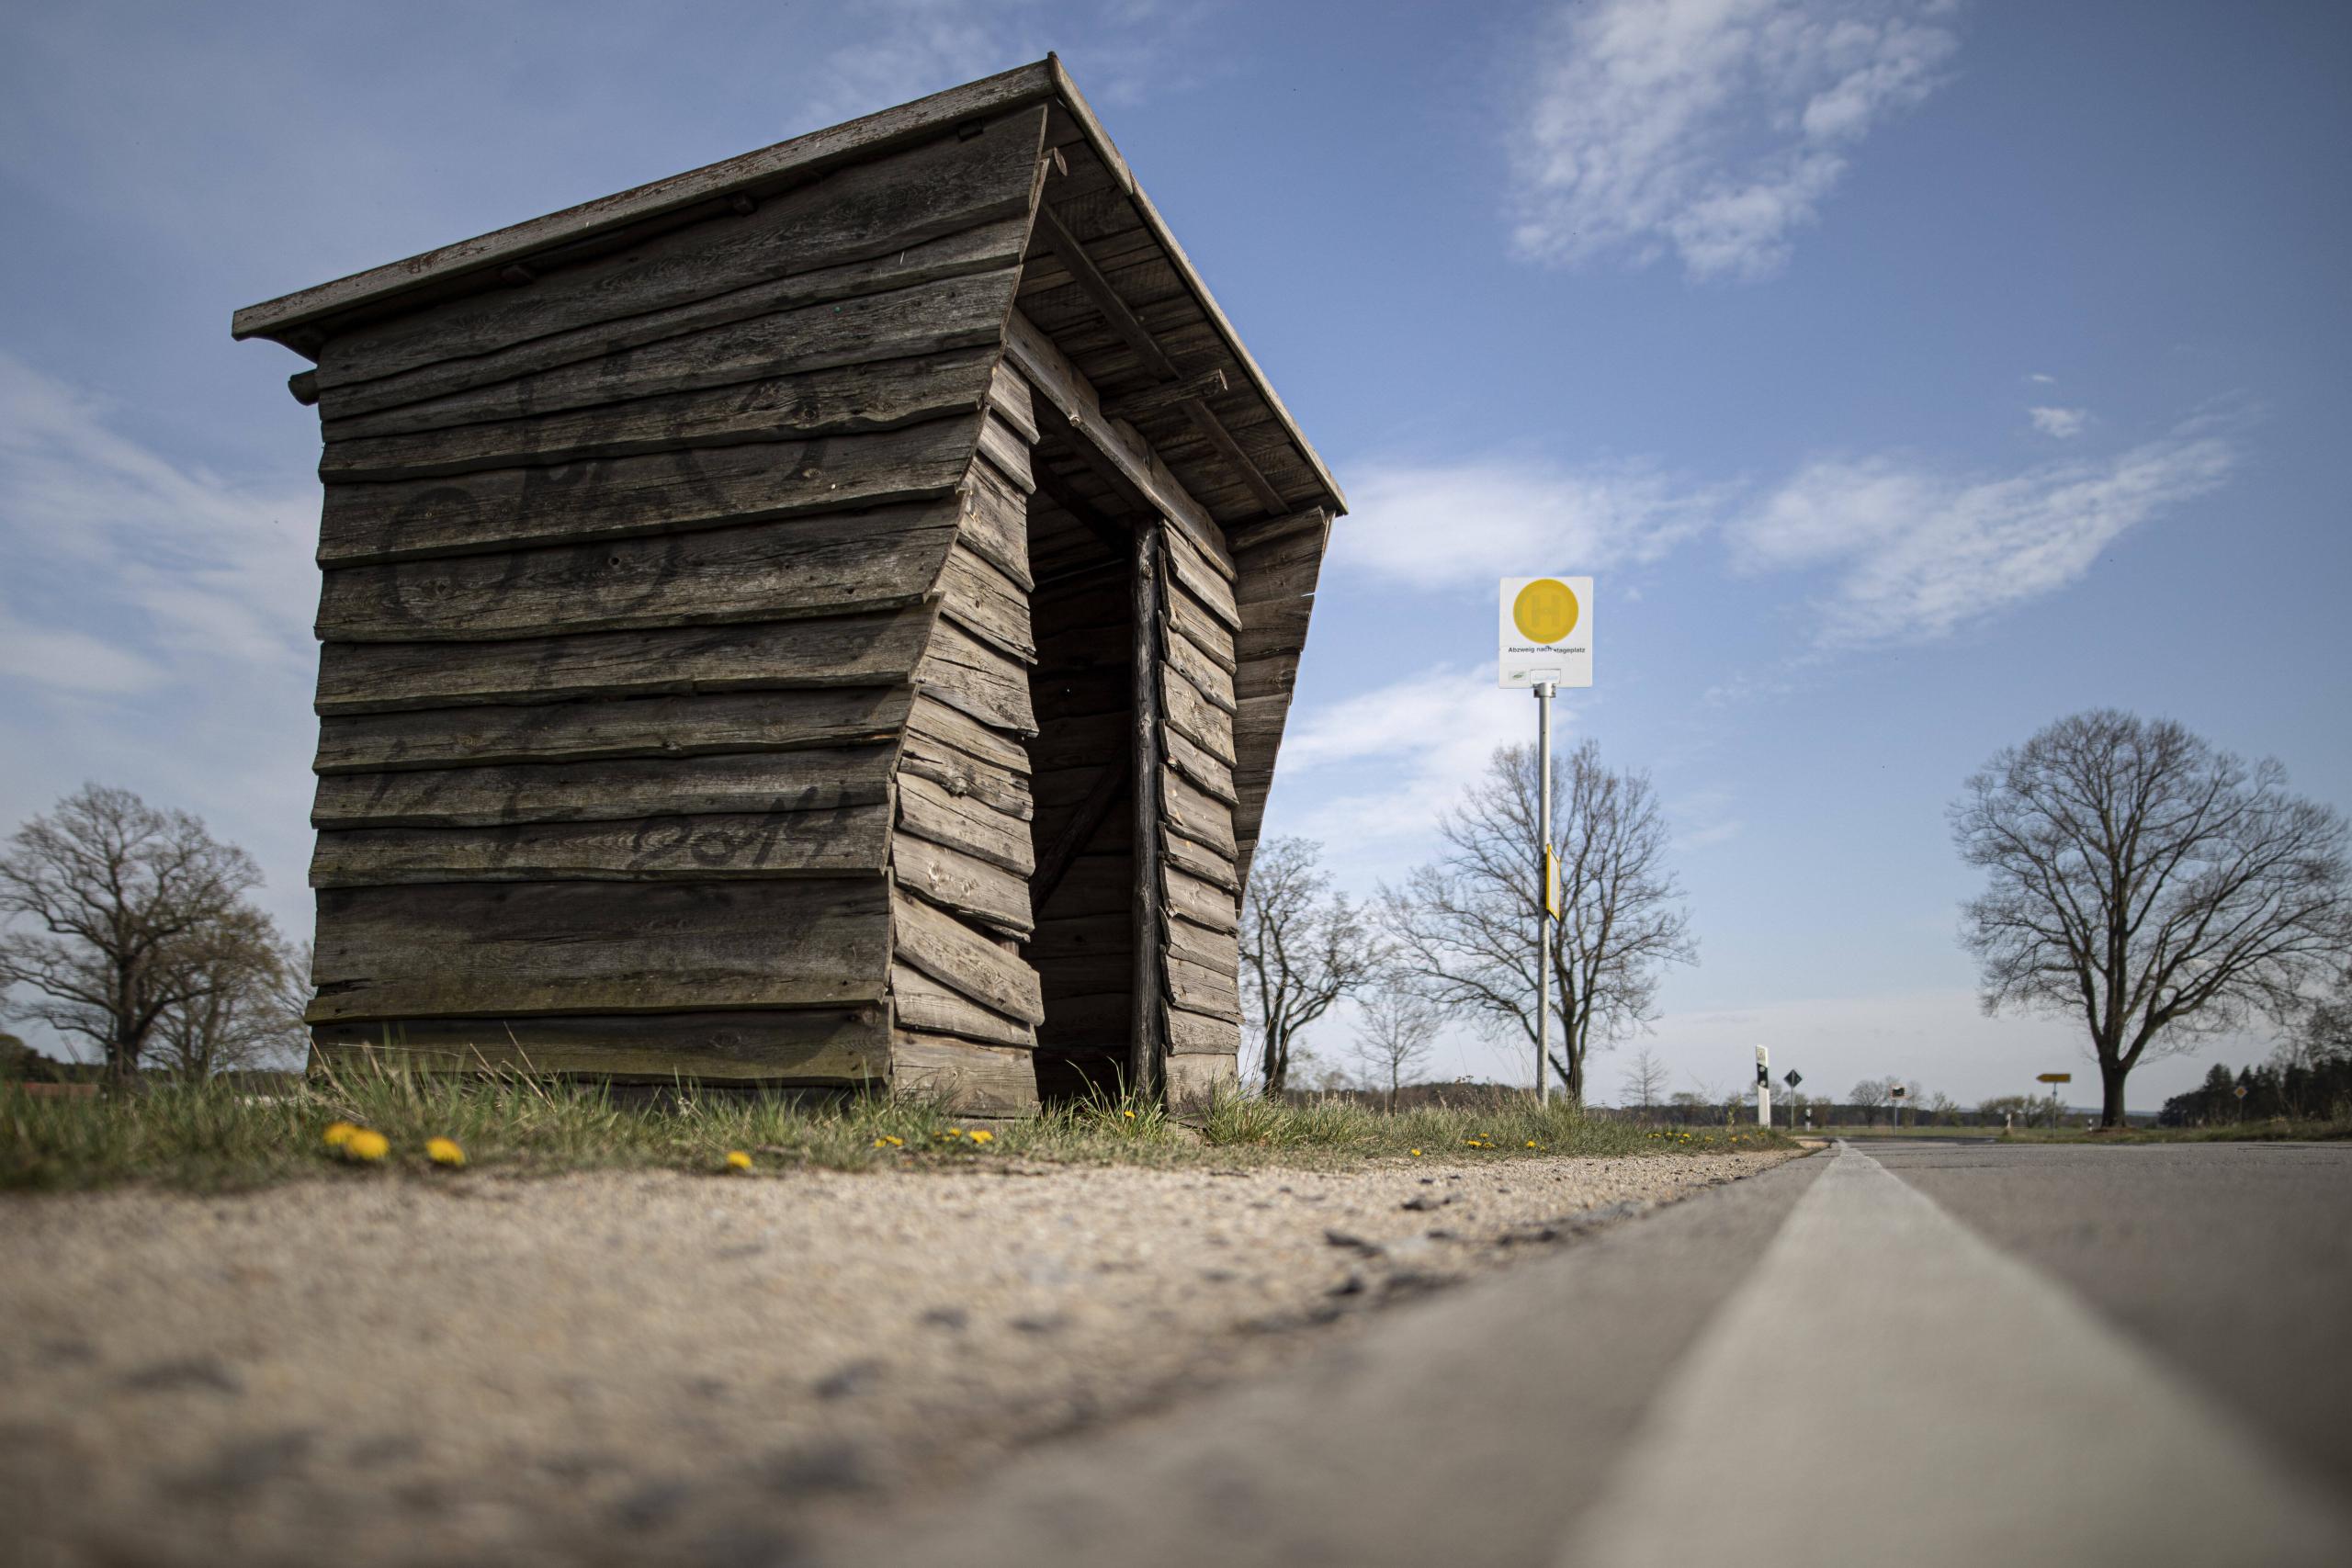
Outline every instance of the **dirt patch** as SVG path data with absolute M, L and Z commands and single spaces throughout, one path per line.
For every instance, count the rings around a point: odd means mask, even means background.
M 712 1179 L 652 1173 L 315 1183 L 224 1200 L 133 1192 L 1 1201 L 0 1449 L 22 1562 L 601 1562 L 648 1560 L 789 1562 L 796 1520 L 984 1468 L 1010 1448 L 1255 1373 L 1368 1307 L 1493 1269 L 1512 1256 L 1789 1158 L 1758 1154 L 1436 1165 L 1410 1160 L 1347 1171 L 1057 1168 Z

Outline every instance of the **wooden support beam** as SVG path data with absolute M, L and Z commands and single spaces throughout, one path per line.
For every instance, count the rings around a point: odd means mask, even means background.
M 1190 400 L 1225 394 L 1229 386 L 1222 369 L 1214 369 L 1182 380 L 1148 388 L 1104 401 L 1103 408 L 1106 416 L 1130 421 L 1159 412 Z
M 1162 1047 L 1163 939 L 1163 897 L 1159 870 L 1161 763 L 1159 622 L 1161 614 L 1164 525 L 1155 518 L 1135 531 L 1134 656 L 1133 800 L 1135 807 L 1132 1017 L 1127 1087 L 1130 1093 L 1149 1097 L 1159 1092 Z
M 1038 488 L 1058 507 L 1080 523 L 1123 563 L 1133 552 L 1131 527 L 1102 512 L 1041 457 L 1032 464 Z
M 1199 398 L 1184 400 L 1181 405 L 1191 421 L 1240 478 L 1271 515 L 1286 512 L 1289 504 L 1248 456 L 1212 410 Z
M 1310 507 L 1301 511 L 1238 525 L 1227 532 L 1228 545 L 1237 552 L 1252 548 L 1300 533 L 1322 529 L 1329 525 L 1329 513 L 1321 507 Z
M 297 402 L 304 406 L 316 406 L 322 395 L 316 368 L 309 368 L 290 375 L 288 381 L 288 389 Z
M 1108 459 L 1122 489 L 1132 490 L 1150 510 L 1165 517 L 1206 557 L 1216 571 L 1231 581 L 1236 572 L 1219 525 L 1153 454 L 1133 427 L 1104 416 L 1093 387 L 1042 330 L 1017 309 L 1009 317 L 1005 338 L 1012 359 L 1035 389 L 1069 420 L 1081 457 L 1093 450 Z
M 1035 216 L 1035 232 L 1056 254 L 1081 291 L 1085 293 L 1113 329 L 1136 355 L 1148 371 L 1161 382 L 1182 380 L 1182 374 L 1159 346 L 1152 333 L 1145 327 L 1049 207 L 1040 206 Z
M 1030 906 L 1033 912 L 1041 910 L 1127 788 L 1133 776 L 1134 757 L 1124 753 L 1108 763 L 1038 864 L 1030 880 Z

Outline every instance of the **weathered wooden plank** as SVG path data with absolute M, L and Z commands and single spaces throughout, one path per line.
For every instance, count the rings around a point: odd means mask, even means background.
M 1026 667 L 990 648 L 951 621 L 938 619 L 911 674 L 916 688 L 994 727 L 1021 735 L 1035 734 L 1036 726 Z
M 1245 552 L 1273 541 L 1302 536 L 1313 537 L 1318 556 L 1326 545 L 1331 514 L 1323 507 L 1309 507 L 1304 510 L 1233 525 L 1226 530 L 1227 545 L 1244 576 L 1249 570 L 1242 558 Z
M 232 329 L 239 339 L 258 334 L 297 343 L 325 320 L 360 308 L 386 309 L 401 295 L 435 297 L 435 291 L 479 278 L 493 266 L 671 218 L 722 197 L 747 192 L 775 194 L 781 186 L 808 182 L 854 161 L 862 163 L 944 136 L 950 129 L 974 124 L 984 133 L 997 127 L 1018 136 L 1031 122 L 1019 111 L 1057 91 L 1048 65 L 1026 66 L 716 164 L 240 310 Z
M 1238 1022 L 1241 1015 L 1238 987 L 1232 976 L 1164 952 L 1166 997 L 1174 1008 Z
M 899 819 L 904 831 L 949 846 L 1025 877 L 1033 869 L 1035 862 L 1028 818 L 1001 812 L 971 795 L 957 795 L 930 779 L 910 773 L 899 776 L 898 791 Z
M 978 447 L 979 455 L 994 466 L 1006 481 L 1026 494 L 1034 493 L 1037 486 L 1031 462 L 1030 441 L 1004 421 L 996 417 L 992 406 L 981 422 Z
M 332 438 L 431 430 L 611 403 L 826 368 L 989 344 L 1010 300 L 1018 268 L 999 267 L 805 303 L 661 336 L 619 352 L 530 367 L 532 354 L 512 350 L 485 361 L 463 362 L 326 392 L 320 408 Z
M 1035 1044 L 1035 1027 L 1008 1018 L 905 964 L 894 964 L 890 971 L 894 1018 L 900 1029 L 960 1036 L 989 1043 L 1026 1047 Z
M 1243 664 L 1232 686 L 1237 705 L 1250 700 L 1274 697 L 1287 701 L 1295 688 L 1297 660 L 1295 657 L 1254 660 Z
M 896 953 L 900 959 L 968 998 L 1020 1021 L 1035 1025 L 1044 1017 L 1036 973 L 1017 956 L 949 914 L 920 899 L 899 892 L 890 898 Z
M 1036 1115 L 1037 1102 L 1035 1070 L 1030 1050 L 976 1043 L 900 1029 L 893 1044 L 892 1092 L 902 1097 L 936 1102 L 941 1108 L 959 1116 L 1017 1119 Z
M 640 882 L 798 876 L 836 877 L 883 870 L 888 855 L 889 807 L 876 804 L 816 811 L 777 810 L 757 814 L 683 816 L 634 819 L 517 823 L 491 827 L 399 827 L 322 831 L 317 839 L 309 879 L 314 889 L 446 882 L 534 882 L 566 879 Z
M 1163 727 L 1162 738 L 1169 763 L 1204 793 L 1230 807 L 1238 804 L 1239 799 L 1232 769 L 1173 728 Z
M 1035 801 L 1030 779 L 1022 766 L 1006 766 L 947 742 L 927 730 L 908 732 L 900 750 L 898 766 L 904 773 L 931 782 L 956 797 L 970 797 L 997 811 L 1025 821 L 1034 818 Z
M 887 1079 L 891 1058 L 884 1010 L 877 1005 L 853 1009 L 660 1013 L 596 1017 L 532 1015 L 322 1023 L 312 1029 L 313 1043 L 329 1057 L 358 1062 L 392 1062 L 452 1072 L 513 1068 L 537 1075 L 582 1074 L 623 1080 L 719 1079 L 818 1085 L 853 1085 Z
M 1228 1052 L 1188 1052 L 1170 1055 L 1163 1066 L 1167 1080 L 1167 1101 L 1171 1114 L 1189 1121 L 1198 1121 L 1212 1114 L 1218 1099 L 1239 1094 L 1239 1080 L 1234 1058 Z
M 1030 384 L 1015 368 L 1001 356 L 995 361 L 988 397 L 989 406 L 1031 443 L 1037 441 L 1040 434 Z
M 1182 379 L 1148 386 L 1105 400 L 1102 407 L 1107 416 L 1131 422 L 1161 415 L 1191 400 L 1227 394 L 1230 385 L 1223 369 L 1213 368 Z
M 568 468 L 503 468 L 413 480 L 327 487 L 318 558 L 322 566 L 345 566 L 665 533 L 923 500 L 953 491 L 968 468 L 978 423 L 969 418 L 951 418 L 871 434 L 691 449 L 595 460 Z
M 933 502 L 854 513 L 834 513 L 683 534 L 660 534 L 484 555 L 464 555 L 327 570 L 314 630 L 322 640 L 379 642 L 468 641 L 612 630 L 837 615 L 918 604 L 941 572 L 956 537 L 959 504 L 952 495 Z
M 1169 563 L 1175 581 L 1217 620 L 1228 627 L 1239 627 L 1241 621 L 1232 583 L 1215 570 L 1207 557 L 1182 534 L 1171 531 L 1173 542 L 1169 552 Z
M 1010 357 L 1039 393 L 1117 468 L 1123 477 L 1230 579 L 1233 567 L 1217 524 L 1156 457 L 1133 427 L 1104 416 L 1092 387 L 1041 329 L 1017 310 L 1012 312 L 1005 331 Z
M 943 635 L 978 649 L 965 634 L 940 626 L 930 606 L 919 606 L 863 615 L 735 626 L 586 633 L 555 637 L 468 643 L 362 644 L 328 643 L 322 647 L 316 707 L 322 715 L 468 705 L 544 702 L 573 697 L 673 694 L 735 689 L 869 685 L 902 681 Z
M 320 352 L 321 391 L 377 381 L 420 397 L 449 389 L 465 365 L 525 343 L 586 338 L 556 345 L 580 357 L 613 353 L 706 323 L 720 310 L 753 314 L 918 280 L 944 265 L 969 271 L 935 256 L 954 240 L 979 238 L 984 257 L 1001 258 L 1024 219 L 1033 164 L 1014 134 L 936 141 L 892 158 L 854 166 L 767 201 L 752 212 L 694 224 L 587 264 L 560 270 L 529 287 L 474 295 L 336 335 Z
M 1324 539 L 1318 532 L 1298 531 L 1258 543 L 1248 549 L 1245 569 L 1234 586 L 1236 603 L 1244 605 L 1265 604 L 1313 594 L 1324 558 Z
M 945 908 L 970 922 L 1017 939 L 1026 937 L 1034 928 L 1030 886 L 1026 879 L 942 843 L 903 833 L 894 839 L 891 854 L 898 885 Z
M 682 760 L 660 758 L 331 774 L 320 779 L 311 816 L 313 828 L 489 827 L 530 822 L 574 821 L 794 811 L 826 813 L 848 807 L 881 804 L 888 799 L 893 752 L 887 744 L 859 748 L 750 752 Z
M 1123 1066 L 1132 1031 L 1132 998 L 1125 989 L 1089 993 L 1054 991 L 1049 986 L 1048 1019 L 1040 1031 L 1041 1048 L 1101 1050 L 1115 1053 Z
M 1229 858 L 1236 852 L 1230 807 L 1202 791 L 1174 769 L 1163 768 L 1160 780 L 1162 819 L 1171 829 Z
M 1170 912 L 1193 924 L 1229 934 L 1238 931 L 1238 914 L 1235 897 L 1230 890 L 1197 877 L 1171 864 L 1162 864 L 1162 876 Z
M 1197 649 L 1228 673 L 1236 670 L 1238 661 L 1235 634 L 1225 625 L 1215 618 L 1198 600 L 1176 583 L 1167 597 L 1170 622 Z
M 831 881 L 777 880 L 629 886 L 578 881 L 329 889 L 319 892 L 311 1021 L 486 1016 L 539 1012 L 665 1012 L 718 1008 L 767 1009 L 881 1000 L 885 993 L 890 929 L 885 878 L 872 876 Z
M 851 365 L 612 404 L 414 433 L 329 438 L 318 472 L 327 483 L 417 479 L 502 467 L 544 466 L 696 446 L 777 441 L 883 431 L 976 412 L 995 348 L 984 345 L 936 355 Z
M 1050 902 L 1039 898 L 1035 906 L 1039 918 L 1086 915 L 1116 918 L 1123 925 L 1129 919 L 1136 875 L 1127 839 L 1128 824 L 1121 820 L 1106 824 L 1086 852 L 1078 857 L 1059 883 Z
M 1027 773 L 1031 767 L 1029 757 L 1021 742 L 933 697 L 914 692 L 905 722 L 909 735 L 922 737 L 940 746 L 951 747 L 984 762 L 1012 773 Z
M 1230 857 L 1184 836 L 1163 829 L 1158 835 L 1160 852 L 1165 860 L 1185 873 L 1238 894 L 1239 887 L 1238 873 Z
M 1236 700 L 1233 674 L 1217 663 L 1171 623 L 1166 626 L 1162 643 L 1163 656 L 1173 669 L 1186 677 L 1197 691 L 1214 705 L 1231 713 Z
M 1032 881 L 1035 901 L 1041 906 L 1048 900 L 1088 843 L 1092 842 L 1133 780 L 1132 758 L 1123 749 L 1095 772 L 1083 795 L 1062 822 L 1041 854 Z
M 625 758 L 673 758 L 858 745 L 892 739 L 908 721 L 911 690 L 899 686 L 721 694 L 683 698 L 655 697 L 323 717 L 314 770 L 322 774 Z
M 1169 951 L 1172 956 L 1201 966 L 1224 978 L 1228 986 L 1238 986 L 1239 961 L 1236 932 L 1196 923 L 1171 910 L 1167 925 Z
M 1189 1011 L 1169 1004 L 1162 1000 L 1171 1055 L 1183 1055 L 1238 1053 L 1240 1043 L 1240 1024 L 1238 1020 Z
M 1235 746 L 1235 718 L 1207 701 L 1181 672 L 1163 666 L 1159 683 L 1164 716 L 1168 725 L 1217 759 L 1231 766 L 1238 761 Z
M 1159 877 L 1157 826 L 1163 814 L 1159 658 L 1163 638 L 1159 622 L 1171 528 L 1154 518 L 1135 529 L 1132 628 L 1133 662 L 1130 677 L 1135 725 L 1130 741 L 1130 792 L 1134 807 L 1132 839 L 1136 871 L 1132 914 L 1133 946 L 1131 990 L 1138 998 L 1151 994 L 1159 960 L 1164 897 Z M 1136 1093 L 1157 1093 L 1163 1046 L 1157 1008 L 1136 1008 L 1127 1066 L 1127 1080 Z
M 1026 499 L 1004 479 L 992 465 L 974 456 L 964 479 L 965 506 L 962 541 L 1027 592 L 1036 586 L 1029 564 Z
M 1038 242 L 1050 248 L 1075 287 L 1091 302 L 1106 325 L 1125 343 L 1148 373 L 1161 382 L 1181 379 L 1181 374 L 1127 302 L 1105 276 L 1052 207 L 1040 204 L 1033 220 Z
M 944 614 L 975 637 L 1023 663 L 1035 663 L 1037 652 L 1026 593 L 1012 580 L 959 541 L 940 566 L 936 589 Z

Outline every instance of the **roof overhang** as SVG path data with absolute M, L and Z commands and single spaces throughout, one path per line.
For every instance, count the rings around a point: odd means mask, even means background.
M 528 280 L 530 265 L 580 259 L 729 210 L 736 201 L 805 183 L 836 167 L 1039 102 L 1057 102 L 1070 117 L 1137 213 L 1226 346 L 1324 487 L 1334 513 L 1345 511 L 1344 497 L 1059 62 L 1050 54 L 1045 60 L 756 151 L 240 310 L 232 318 L 232 336 L 272 340 L 314 359 L 325 340 L 348 328 L 474 292 Z

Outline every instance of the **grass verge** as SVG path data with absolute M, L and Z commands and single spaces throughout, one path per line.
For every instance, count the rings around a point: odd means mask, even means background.
M 42 1099 L 0 1085 L 0 1190 L 76 1190 L 130 1182 L 198 1190 L 234 1190 L 310 1176 L 365 1177 L 389 1170 L 442 1174 L 427 1145 L 445 1139 L 467 1168 L 537 1176 L 591 1169 L 654 1168 L 745 1176 L 797 1168 L 941 1168 L 1010 1160 L 1160 1166 L 1343 1165 L 1374 1157 L 1477 1159 L 1789 1148 L 1789 1137 L 1755 1131 L 1651 1129 L 1526 1101 L 1484 1111 L 1425 1109 L 1392 1113 L 1341 1101 L 1300 1105 L 1238 1098 L 1221 1100 L 1200 1128 L 1178 1123 L 1149 1102 L 1060 1106 L 1029 1122 L 971 1123 L 920 1101 L 872 1097 L 821 1103 L 681 1089 L 657 1105 L 620 1102 L 601 1087 L 549 1082 L 512 1074 L 456 1077 L 374 1067 L 314 1077 L 289 1093 L 262 1097 L 222 1085 L 160 1085 L 117 1099 Z M 377 1137 L 328 1137 L 347 1128 Z

